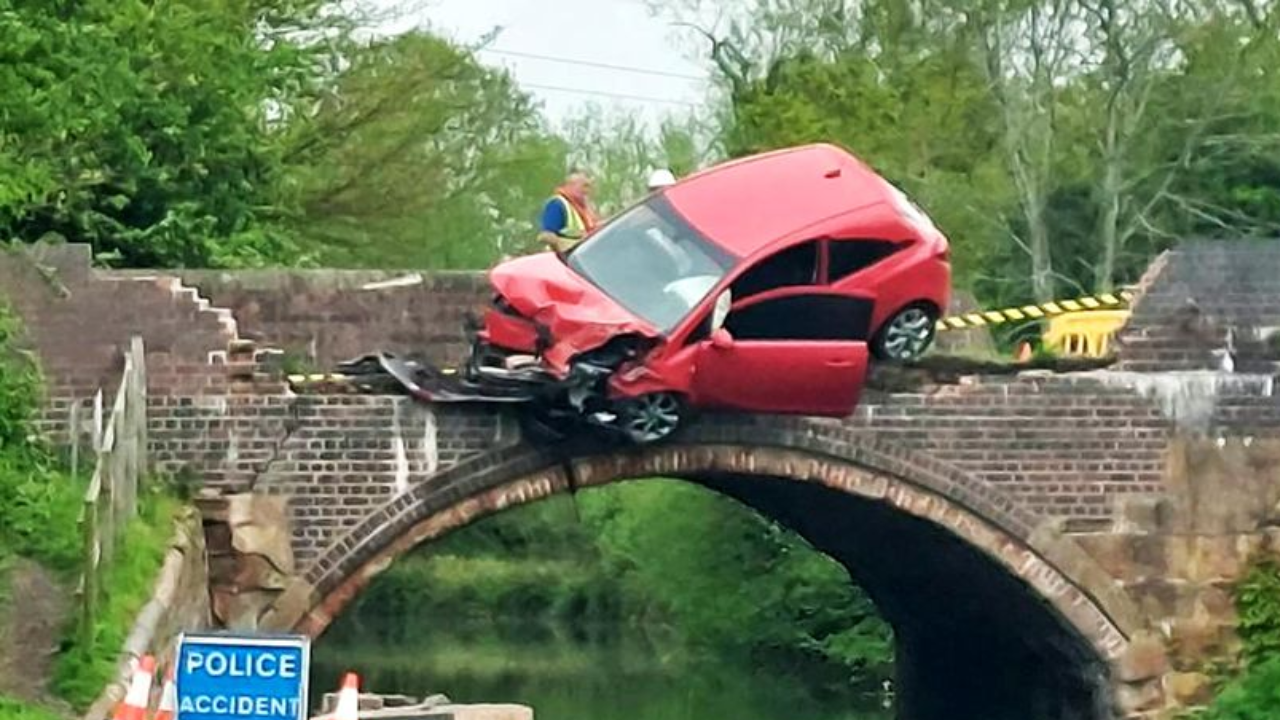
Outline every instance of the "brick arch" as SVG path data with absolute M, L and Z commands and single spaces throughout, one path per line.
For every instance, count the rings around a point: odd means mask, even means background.
M 370 581 L 404 552 L 482 517 L 561 492 L 647 476 L 690 477 L 712 473 L 778 478 L 818 485 L 886 505 L 939 526 L 981 552 L 1030 587 L 1092 646 L 1101 658 L 1114 663 L 1124 652 L 1130 636 L 1140 629 L 1139 613 L 1130 600 L 1083 550 L 996 489 L 947 464 L 911 450 L 880 444 L 839 424 L 813 420 L 745 419 L 704 422 L 679 442 L 648 449 L 567 457 L 519 443 L 481 455 L 417 484 L 379 508 L 319 556 L 300 578 L 295 578 L 261 620 L 262 626 L 317 636 Z

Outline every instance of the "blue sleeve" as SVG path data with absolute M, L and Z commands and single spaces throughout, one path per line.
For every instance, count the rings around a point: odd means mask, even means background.
M 567 219 L 565 209 L 563 203 L 558 199 L 553 198 L 544 206 L 541 217 L 541 230 L 547 232 L 559 234 L 565 227 Z

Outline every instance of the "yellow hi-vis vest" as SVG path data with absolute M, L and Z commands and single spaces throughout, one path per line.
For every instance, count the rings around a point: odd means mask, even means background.
M 573 203 L 558 193 L 555 197 L 564 206 L 565 212 L 565 224 L 558 234 L 562 237 L 576 241 L 581 240 L 585 234 L 586 229 L 586 225 L 585 221 L 579 213 Z

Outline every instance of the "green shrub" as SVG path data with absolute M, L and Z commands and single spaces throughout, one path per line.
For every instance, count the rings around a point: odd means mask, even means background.
M 1197 720 L 1274 720 L 1280 716 L 1280 655 L 1253 666 L 1242 676 L 1225 687 L 1209 709 L 1197 715 Z
M 70 572 L 79 562 L 79 536 L 76 523 L 82 487 L 76 480 L 57 470 L 53 456 L 33 438 L 34 430 L 32 421 L 38 409 L 42 384 L 36 363 L 16 348 L 20 328 L 17 319 L 0 304 L 0 496 L 6 500 L 0 504 L 0 551 L 27 556 L 57 570 Z
M 1267 560 L 1256 565 L 1236 589 L 1236 602 L 1239 620 L 1238 628 L 1244 646 L 1245 672 L 1226 684 L 1208 709 L 1196 715 L 1197 720 L 1273 720 L 1280 716 L 1280 565 L 1273 560 Z
M 38 407 L 41 385 L 41 381 L 37 365 L 30 356 L 18 348 L 17 339 L 20 332 L 20 326 L 15 316 L 0 301 L 0 452 L 26 448 L 32 430 L 31 421 Z
M 1239 615 L 1239 632 L 1244 644 L 1246 660 L 1251 663 L 1259 663 L 1280 657 L 1280 564 L 1273 560 L 1267 560 L 1256 565 L 1236 590 L 1236 602 Z

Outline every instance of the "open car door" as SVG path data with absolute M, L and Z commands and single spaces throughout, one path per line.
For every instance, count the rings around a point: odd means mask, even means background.
M 695 359 L 692 389 L 696 405 L 748 411 L 831 416 L 846 416 L 859 402 L 868 367 L 869 350 L 865 340 L 851 338 L 852 333 L 838 321 L 844 315 L 836 305 L 850 299 L 823 293 L 807 293 L 766 299 L 730 311 L 722 324 L 713 318 L 711 336 L 700 343 Z

